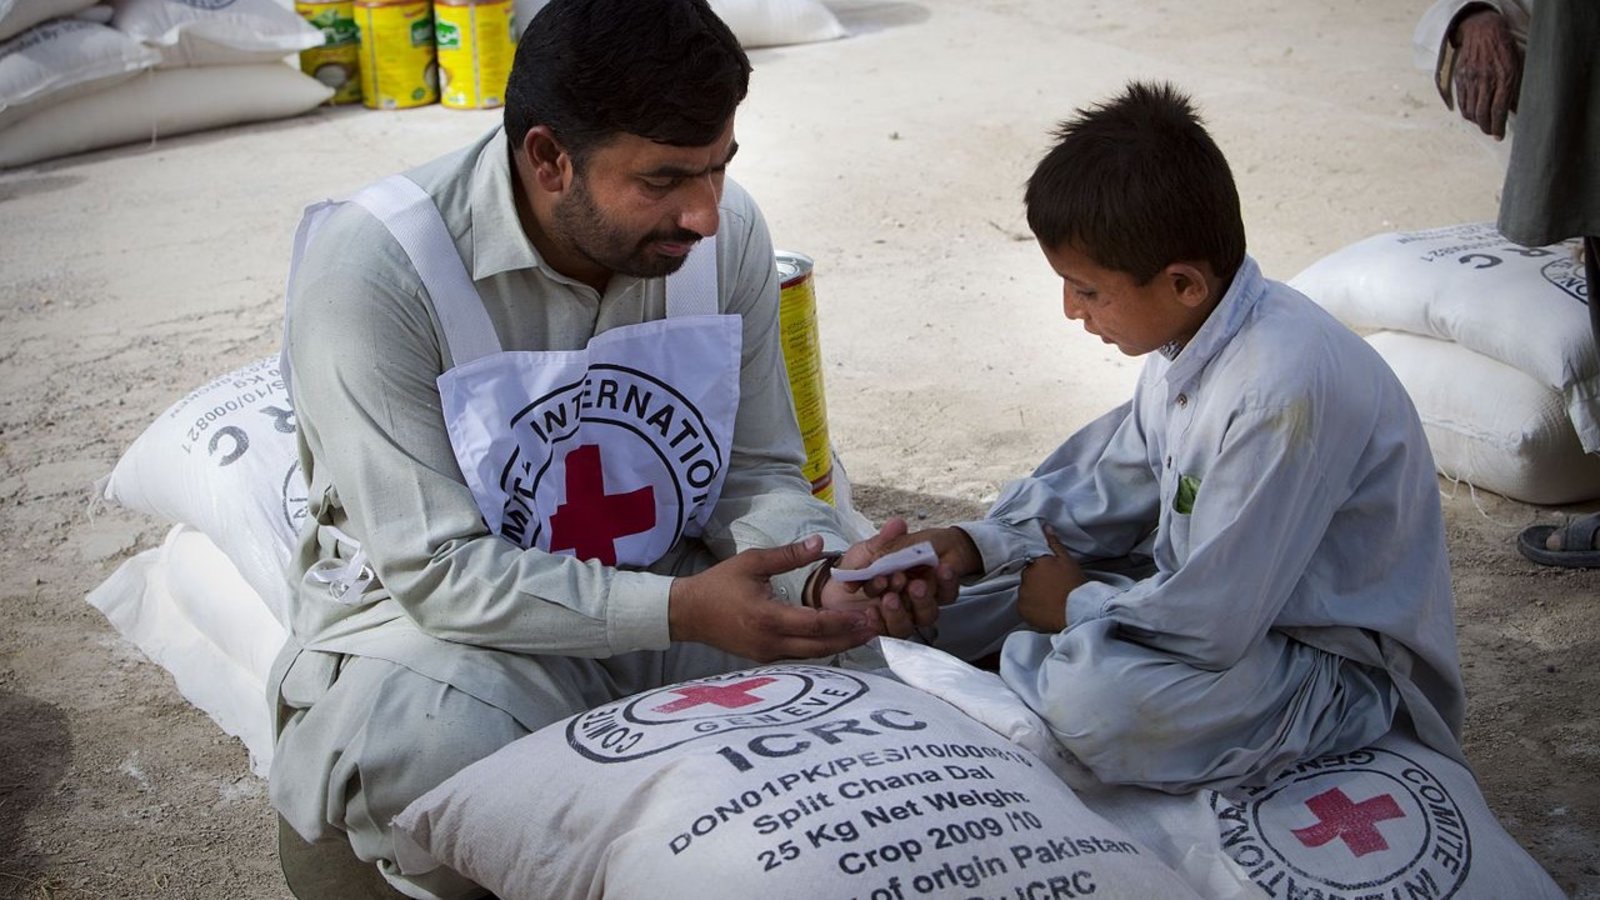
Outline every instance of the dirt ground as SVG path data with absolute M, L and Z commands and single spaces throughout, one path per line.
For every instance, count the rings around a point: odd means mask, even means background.
M 830 2 L 855 36 L 825 45 L 757 51 L 751 97 L 740 114 L 737 177 L 761 201 L 779 245 L 815 256 L 833 430 L 868 516 L 904 515 L 923 525 L 968 518 L 1070 431 L 1124 396 L 1137 368 L 1060 320 L 1055 283 L 1024 233 L 1019 190 L 1052 122 L 1135 76 L 1170 78 L 1194 93 L 1237 173 L 1253 252 L 1270 275 L 1284 279 L 1324 254 L 1370 233 L 1492 219 L 1500 176 L 1494 152 L 1436 105 L 1425 75 L 1412 68 L 1407 38 L 1423 3 L 1362 0 L 1336 6 L 1297 2 L 1044 0 L 885 2 Z M 284 267 L 299 207 L 457 147 L 496 123 L 496 115 L 427 109 L 394 115 L 342 109 L 0 172 L 0 757 L 0 898 L 284 898 L 264 784 L 249 773 L 245 750 L 180 698 L 167 674 L 121 640 L 83 597 L 130 555 L 158 544 L 168 524 L 115 508 L 88 514 L 90 486 L 167 404 L 211 377 L 276 351 Z M 1527 564 L 1512 547 L 1519 528 L 1560 515 L 1442 481 L 1468 695 L 1467 753 L 1500 820 L 1575 898 L 1600 898 L 1600 571 L 1559 571 Z

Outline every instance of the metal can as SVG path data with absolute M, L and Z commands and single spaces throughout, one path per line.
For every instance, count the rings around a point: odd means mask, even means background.
M 821 354 L 813 279 L 814 261 L 801 253 L 778 250 L 775 255 L 780 281 L 780 336 L 792 396 L 805 453 L 802 473 L 810 481 L 813 495 L 834 504 L 833 459 L 829 436 Z
M 487 109 L 501 106 L 516 47 L 513 0 L 434 0 L 435 36 L 441 79 L 440 96 L 443 106 L 460 109 Z
M 338 105 L 359 102 L 361 98 L 359 31 L 355 18 L 353 0 L 297 0 L 295 7 L 297 13 L 323 33 L 324 45 L 300 51 L 299 60 L 302 71 L 336 91 L 327 104 Z
M 360 70 L 363 105 L 373 109 L 404 109 L 430 104 L 438 100 L 438 79 L 431 3 L 426 0 L 353 0 L 360 41 Z

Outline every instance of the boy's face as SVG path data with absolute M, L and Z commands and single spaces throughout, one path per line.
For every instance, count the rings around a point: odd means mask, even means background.
M 1207 303 L 1211 286 L 1197 268 L 1180 263 L 1168 267 L 1142 286 L 1131 274 L 1103 267 L 1070 243 L 1053 248 L 1040 243 L 1044 255 L 1063 282 L 1063 312 L 1068 319 L 1082 322 L 1084 329 L 1130 356 L 1140 356 L 1174 341 L 1187 341 L 1198 329 L 1214 304 Z

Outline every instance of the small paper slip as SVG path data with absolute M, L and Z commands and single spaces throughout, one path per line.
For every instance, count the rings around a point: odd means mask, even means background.
M 861 582 L 877 577 L 924 566 L 933 566 L 939 562 L 931 542 L 924 541 L 901 549 L 880 557 L 863 569 L 833 569 L 830 574 L 832 578 L 845 582 Z

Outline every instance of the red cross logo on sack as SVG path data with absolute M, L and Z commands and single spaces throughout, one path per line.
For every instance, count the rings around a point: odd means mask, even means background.
M 758 677 L 726 685 L 695 685 L 671 690 L 679 695 L 679 699 L 654 708 L 653 712 L 669 714 L 709 704 L 725 709 L 735 709 L 763 702 L 762 698 L 751 691 L 777 680 L 771 677 Z
M 781 726 L 799 727 L 832 714 L 868 693 L 867 683 L 853 674 L 817 666 L 786 664 L 734 672 L 660 688 L 595 708 L 571 719 L 566 725 L 569 747 L 594 762 L 628 762 L 703 740 L 725 741 L 730 733 Z
M 606 494 L 600 446 L 591 444 L 577 447 L 568 454 L 565 461 L 566 487 L 565 500 L 550 518 L 550 553 L 572 549 L 579 560 L 595 560 L 612 567 L 617 564 L 616 539 L 650 530 L 656 523 L 654 488 L 648 485 L 630 492 L 615 494 Z
M 1355 804 L 1340 788 L 1334 788 L 1310 798 L 1304 803 L 1318 818 L 1318 822 L 1308 827 L 1292 830 L 1292 834 L 1308 847 L 1319 847 L 1337 838 L 1342 839 L 1350 851 L 1357 857 L 1388 849 L 1389 845 L 1377 827 L 1377 823 L 1386 820 L 1404 818 L 1405 814 L 1390 794 L 1382 794 Z

